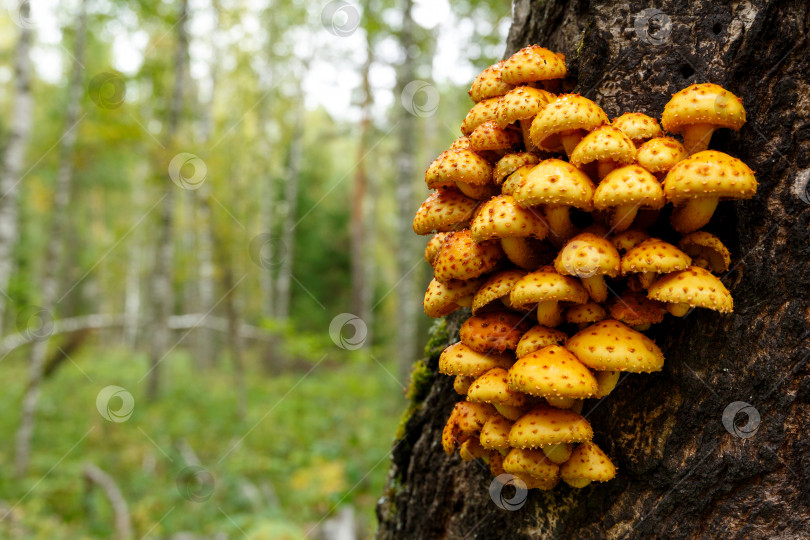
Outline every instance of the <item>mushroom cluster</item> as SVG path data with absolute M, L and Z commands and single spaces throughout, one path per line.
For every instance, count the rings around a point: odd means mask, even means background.
M 482 71 L 469 91 L 474 104 L 461 125 L 462 135 L 428 167 L 425 180 L 432 193 L 418 210 L 412 226 L 418 235 L 432 234 L 424 254 L 435 273 L 423 300 L 426 314 L 439 318 L 465 306 L 473 312 L 460 328 L 460 340 L 441 353 L 439 371 L 454 378 L 454 389 L 467 398 L 457 403 L 444 429 L 441 443 L 448 454 L 458 451 L 463 460 L 484 458 L 495 476 L 507 472 L 519 477 L 529 488 L 550 490 L 561 480 L 576 488 L 613 479 L 617 467 L 593 441 L 593 428 L 582 414 L 584 399 L 602 399 L 614 389 L 622 372 L 647 373 L 663 369 L 664 353 L 643 331 L 663 320 L 667 312 L 678 318 L 696 306 L 724 313 L 732 312 L 732 297 L 717 275 L 729 270 L 730 253 L 717 237 L 699 229 L 709 222 L 720 199 L 751 198 L 757 190 L 755 175 L 740 159 L 707 148 L 714 129 L 739 129 L 746 119 L 741 100 L 716 84 L 695 84 L 673 95 L 663 112 L 662 121 L 631 111 L 611 120 L 596 103 L 580 95 L 561 92 L 568 87 L 564 55 L 533 45 Z M 657 219 L 667 203 L 674 205 L 668 226 Z

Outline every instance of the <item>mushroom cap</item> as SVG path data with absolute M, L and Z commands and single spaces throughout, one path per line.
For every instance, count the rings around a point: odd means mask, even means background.
M 708 150 L 696 153 L 673 166 L 668 173 L 663 183 L 663 187 L 667 200 L 676 205 L 689 199 L 707 196 L 725 198 L 745 199 L 753 197 L 756 193 L 757 183 L 754 173 L 745 163 L 738 159 L 718 151 Z
M 614 235 L 610 240 L 620 253 L 625 253 L 643 241 L 649 238 L 649 236 L 646 232 L 636 229 L 629 229 Z
M 681 271 L 670 273 L 656 280 L 649 288 L 648 295 L 650 299 L 666 302 L 687 304 L 691 307 L 701 307 L 711 309 L 723 313 L 733 312 L 733 300 L 731 295 L 719 278 L 702 268 L 693 266 Z
M 565 78 L 566 74 L 565 60 L 563 55 L 551 51 L 537 45 L 533 45 L 521 49 L 505 60 L 501 68 L 500 77 L 503 82 L 516 85 L 531 82 Z
M 523 481 L 527 489 L 538 489 L 544 491 L 551 491 L 558 485 L 560 480 L 559 476 L 547 479 L 539 478 L 526 474 L 510 473 L 515 477 Z
M 613 479 L 616 473 L 616 467 L 605 453 L 593 442 L 589 441 L 578 445 L 574 450 L 569 460 L 560 467 L 560 473 L 563 481 L 576 484 L 576 480 L 583 480 L 604 482 Z
M 449 150 L 444 152 L 431 163 L 426 172 L 425 179 L 428 189 L 435 189 L 452 186 L 458 181 L 477 186 L 489 184 L 492 179 L 492 167 L 487 160 L 480 155 L 469 149 L 461 149 L 459 150 Z
M 446 239 L 435 261 L 434 270 L 434 277 L 438 280 L 444 282 L 453 279 L 460 279 L 464 280 L 475 278 L 494 268 L 503 256 L 503 252 L 498 241 L 490 241 L 477 243 L 473 241 L 469 230 L 465 229 L 454 233 L 450 238 Z
M 569 240 L 561 250 L 554 262 L 555 269 L 562 275 L 574 276 L 584 278 L 600 275 L 606 275 L 612 277 L 618 276 L 620 268 L 620 254 L 609 240 L 591 233 L 582 233 Z
M 591 131 L 609 122 L 608 118 L 604 111 L 591 100 L 576 94 L 564 94 L 541 110 L 533 120 L 530 131 L 530 136 L 533 143 L 539 148 L 551 151 L 556 150 L 556 144 L 550 144 L 546 140 L 552 136 L 566 131 L 579 129 L 587 131 Z
M 463 136 L 455 140 L 450 146 L 447 151 L 465 150 L 469 150 L 471 148 L 470 143 L 469 137 Z
M 527 274 L 516 283 L 510 294 L 510 300 L 514 306 L 523 306 L 548 301 L 565 301 L 583 304 L 588 301 L 589 296 L 587 291 L 577 279 L 559 274 L 550 266 L 545 266 L 534 272 Z
M 569 163 L 554 158 L 543 161 L 530 170 L 514 188 L 513 195 L 518 203 L 523 206 L 534 206 L 542 204 L 560 206 L 569 206 L 588 211 L 592 209 L 592 203 L 595 186 L 591 180 L 586 174 Z M 511 176 L 504 184 L 503 189 L 506 189 L 506 183 L 511 181 Z M 523 169 L 518 169 L 513 175 L 520 173 Z
M 456 303 L 463 298 L 474 294 L 483 281 L 481 279 L 461 280 L 451 280 L 444 282 L 433 279 L 428 286 L 424 298 L 423 303 L 424 311 L 429 317 L 436 318 L 442 317 L 461 307 Z
M 593 199 L 594 207 L 599 210 L 603 210 L 620 205 L 639 205 L 647 208 L 658 209 L 662 208 L 665 203 L 664 193 L 658 180 L 648 171 L 637 165 L 627 165 L 615 169 L 606 175 L 596 188 Z
M 505 195 L 513 195 L 516 190 L 523 182 L 528 175 L 534 168 L 537 165 L 526 165 L 518 168 L 506 177 L 501 186 L 501 192 Z
M 614 119 L 611 123 L 612 126 L 619 129 L 623 132 L 634 142 L 663 136 L 663 131 L 657 120 L 645 114 L 637 112 L 628 112 Z
M 506 178 L 520 168 L 526 165 L 534 165 L 538 164 L 540 160 L 536 155 L 529 152 L 518 152 L 505 155 L 496 163 L 493 175 L 493 179 L 496 185 L 501 185 Z
M 496 273 L 489 277 L 475 294 L 472 306 L 472 311 L 475 315 L 481 308 L 498 299 L 509 295 L 514 286 L 527 273 L 521 270 L 511 269 Z
M 495 121 L 487 121 L 478 126 L 469 136 L 470 142 L 470 146 L 473 151 L 479 151 L 509 149 L 520 144 L 522 140 L 521 134 L 514 130 L 499 126 Z
M 468 136 L 480 125 L 488 121 L 497 121 L 497 110 L 501 97 L 485 99 L 476 103 L 470 110 L 463 121 L 461 127 L 461 131 L 463 135 Z
M 597 381 L 591 372 L 569 351 L 558 345 L 551 345 L 520 358 L 509 370 L 508 383 L 510 388 L 515 391 L 531 395 L 543 397 L 547 396 L 580 399 L 594 396 L 597 392 Z
M 515 359 L 510 355 L 490 353 L 485 354 L 474 351 L 462 343 L 458 342 L 446 348 L 440 356 L 439 365 L 439 372 L 446 375 L 457 375 L 479 377 L 491 369 L 498 367 L 508 369 Z
M 450 236 L 450 232 L 438 232 L 431 237 L 426 246 L 424 253 L 424 257 L 427 262 L 432 265 L 439 252 L 444 241 Z
M 520 120 L 525 120 L 532 119 L 549 103 L 555 100 L 556 96 L 544 90 L 535 88 L 528 86 L 520 86 L 510 91 L 502 97 L 499 103 L 497 115 L 497 121 L 500 126 L 505 127 Z
M 517 346 L 516 350 L 516 354 L 518 358 L 525 356 L 548 346 L 564 343 L 568 336 L 563 332 L 559 330 L 540 325 L 535 325 L 524 334 Z
M 607 319 L 585 328 L 570 338 L 564 346 L 570 351 L 586 366 L 594 370 L 601 371 L 658 372 L 663 366 L 664 356 L 661 350 L 651 339 L 616 320 Z
M 701 259 L 705 260 L 708 265 L 708 270 L 715 273 L 721 273 L 728 270 L 730 262 L 730 255 L 729 251 L 717 237 L 705 231 L 695 231 L 683 237 L 679 242 L 678 246 L 694 260 Z
M 502 352 L 507 349 L 515 349 L 523 334 L 530 328 L 531 324 L 523 319 L 527 318 L 514 312 L 501 311 L 484 313 L 470 317 L 463 323 L 460 332 L 461 342 L 477 352 L 485 353 L 494 352 Z
M 588 324 L 600 321 L 607 317 L 606 310 L 600 305 L 594 302 L 586 302 L 588 303 L 574 305 L 566 310 L 566 322 L 573 324 Z
M 482 71 L 474 80 L 468 93 L 473 101 L 477 103 L 485 99 L 502 96 L 512 89 L 513 85 L 506 83 L 502 80 L 500 75 L 502 67 L 505 61 L 504 60 L 490 66 Z
M 636 147 L 629 137 L 621 130 L 610 125 L 603 125 L 595 129 L 583 137 L 570 156 L 570 162 L 577 167 L 599 160 L 612 160 L 618 163 L 632 163 L 636 155 Z
M 576 412 L 566 409 L 560 409 L 545 405 L 539 405 L 520 417 L 513 425 L 510 431 L 509 438 L 510 445 L 514 448 L 538 448 L 554 444 L 565 443 L 583 442 L 591 440 L 593 435 L 592 427 L 586 419 Z
M 479 202 L 466 196 L 457 191 L 449 189 L 441 189 L 433 193 L 425 200 L 417 211 L 413 221 L 413 229 L 416 234 L 423 235 L 429 234 L 435 231 L 442 232 L 451 231 L 469 222 Z
M 472 383 L 475 379 L 474 377 L 466 376 L 455 376 L 453 384 L 454 390 L 461 395 L 466 395 L 469 388 Z
M 501 451 L 507 451 L 510 449 L 508 436 L 513 422 L 499 414 L 490 417 L 481 429 L 480 436 L 480 442 L 482 447 L 486 449 Z
M 611 318 L 618 320 L 629 326 L 635 326 L 649 324 L 656 324 L 662 321 L 666 310 L 661 303 L 647 298 L 644 294 L 630 291 L 626 291 L 611 304 L 609 309 Z
M 673 245 L 656 238 L 648 238 L 631 249 L 621 258 L 621 271 L 624 276 L 631 273 L 651 272 L 661 274 L 677 271 L 687 268 L 691 263 L 691 258 L 686 254 Z
M 497 414 L 496 410 L 489 404 L 466 401 L 462 401 L 455 404 L 452 415 L 460 432 L 467 435 L 474 435 L 479 433 L 483 426 L 490 417 Z
M 741 100 L 732 93 L 718 85 L 710 83 L 692 85 L 677 92 L 665 106 L 662 116 L 662 124 L 665 131 L 672 133 L 681 133 L 684 126 L 699 124 L 710 124 L 717 127 L 723 127 L 737 130 L 746 122 L 746 114 Z
M 675 165 L 687 157 L 687 153 L 683 145 L 675 139 L 661 136 L 651 139 L 640 146 L 636 153 L 636 162 L 643 167 L 652 173 L 656 173 L 668 171 Z
M 527 474 L 535 478 L 545 480 L 556 480 L 559 476 L 559 466 L 548 459 L 541 450 L 536 450 L 517 448 L 512 448 L 504 459 L 503 465 L 504 471 L 513 474 Z
M 508 405 L 514 407 L 522 407 L 525 403 L 526 398 L 524 394 L 509 387 L 508 382 L 508 371 L 502 368 L 494 368 L 479 377 L 473 382 L 468 390 L 467 396 L 469 401 L 475 402 Z
M 485 202 L 475 216 L 470 226 L 471 234 L 474 241 L 480 242 L 497 238 L 518 237 L 533 237 L 539 239 L 545 238 L 548 233 L 548 228 L 540 210 L 519 206 L 513 197 L 509 195 L 499 195 Z

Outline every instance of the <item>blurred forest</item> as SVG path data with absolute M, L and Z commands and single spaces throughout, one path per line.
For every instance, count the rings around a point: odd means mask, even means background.
M 411 216 L 427 193 L 422 177 L 428 162 L 459 135 L 455 128 L 470 106 L 467 90 L 473 75 L 502 56 L 510 15 L 509 4 L 492 0 L 320 0 L 316 2 L 271 0 L 6 0 L 0 15 L 0 334 L 0 408 L 0 538 L 319 538 L 343 519 L 362 537 L 374 532 L 373 506 L 382 489 L 413 360 L 422 356 L 428 323 L 419 301 L 430 277 L 422 263 L 423 244 L 411 232 Z

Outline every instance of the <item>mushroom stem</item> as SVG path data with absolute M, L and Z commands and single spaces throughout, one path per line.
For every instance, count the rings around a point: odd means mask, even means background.
M 598 303 L 606 301 L 608 294 L 607 286 L 602 275 L 595 275 L 593 276 L 581 278 L 582 283 L 593 300 Z
M 503 416 L 510 420 L 514 421 L 524 414 L 524 409 L 510 405 L 494 403 L 493 405 L 498 412 Z
M 639 208 L 637 204 L 627 204 L 623 205 L 620 205 L 615 208 L 611 217 L 611 226 L 615 232 L 621 232 L 627 230 L 631 225 L 635 219 Z
M 692 266 L 695 266 L 703 268 L 709 270 L 710 268 L 709 261 L 701 257 L 700 258 L 696 258 L 692 260 Z
M 644 331 L 648 330 L 651 326 L 651 324 L 649 323 L 644 323 L 646 324 L 641 324 L 633 326 L 632 327 L 634 330 L 639 331 Z
M 561 409 L 569 409 L 578 401 L 574 398 L 562 397 L 549 396 L 545 398 L 549 405 Z
M 569 209 L 567 206 L 555 206 L 549 205 L 545 207 L 545 215 L 551 234 L 550 241 L 557 246 L 561 245 L 576 232 L 576 228 L 570 220 Z
M 501 239 L 501 244 L 504 252 L 509 260 L 517 266 L 526 270 L 535 270 L 540 266 L 538 255 L 532 248 L 527 238 L 523 237 L 507 237 Z
M 601 180 L 609 173 L 616 168 L 616 162 L 611 159 L 607 159 L 603 160 L 599 160 L 597 167 L 597 175 L 599 180 Z
M 508 294 L 507 294 L 502 297 L 501 296 L 501 301 L 504 306 L 511 310 L 520 311 L 524 311 L 526 310 L 518 306 L 514 305 L 511 301 L 510 295 Z
M 583 478 L 565 478 L 565 482 L 572 487 L 577 488 L 583 488 L 590 484 L 591 480 Z
M 554 463 L 559 464 L 565 463 L 570 458 L 574 448 L 573 444 L 567 443 L 560 443 L 542 447 L 542 451 L 547 458 Z
M 610 394 L 617 385 L 621 372 L 619 371 L 598 371 L 593 373 L 597 381 L 598 389 L 598 393 L 596 397 L 602 398 Z
M 491 184 L 481 185 L 475 185 L 463 182 L 456 181 L 457 188 L 465 195 L 473 199 L 480 200 L 488 199 L 497 192 L 497 187 Z
M 689 155 L 708 149 L 709 143 L 715 126 L 711 124 L 706 124 L 698 123 L 695 124 L 683 126 L 682 134 L 684 142 L 684 146 Z
M 655 272 L 641 272 L 638 277 L 640 285 L 644 289 L 648 289 L 652 284 L 654 282 L 657 275 Z
M 473 301 L 474 295 L 469 295 L 460 298 L 455 301 L 456 304 L 461 307 L 471 307 Z
M 695 231 L 707 224 L 710 220 L 719 202 L 719 197 L 704 197 L 700 198 L 689 199 L 685 204 L 675 207 L 672 213 L 670 221 L 674 229 L 680 233 L 685 234 Z
M 570 157 L 577 145 L 581 140 L 583 136 L 581 130 L 575 129 L 576 130 L 571 130 L 560 132 L 559 135 L 560 140 L 565 150 L 566 154 Z
M 562 323 L 563 320 L 562 313 L 557 301 L 545 301 L 537 304 L 537 317 L 539 324 L 549 327 L 555 327 Z
M 519 120 L 519 124 L 521 129 L 523 139 L 526 150 L 528 152 L 536 151 L 537 149 L 535 145 L 532 141 L 530 135 L 530 131 L 531 125 L 533 118 L 523 119 Z
M 684 317 L 691 307 L 689 304 L 681 303 L 668 303 L 666 307 L 667 311 L 674 316 L 679 317 Z

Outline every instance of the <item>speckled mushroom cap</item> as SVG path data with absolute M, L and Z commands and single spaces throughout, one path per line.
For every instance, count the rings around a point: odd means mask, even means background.
M 550 144 L 547 140 L 560 132 L 579 129 L 587 131 L 591 131 L 600 126 L 608 123 L 608 118 L 604 111 L 591 100 L 576 94 L 564 94 L 541 110 L 532 122 L 530 133 L 531 140 L 539 148 L 550 151 L 557 151 L 557 143 Z
M 590 277 L 600 275 L 606 275 L 612 277 L 618 276 L 620 268 L 620 257 L 618 252 L 609 240 L 590 233 L 582 233 L 569 240 L 560 251 L 554 262 L 554 266 L 558 273 L 565 275 L 580 277 Z
M 518 168 L 506 177 L 501 186 L 501 192 L 505 195 L 513 195 L 517 188 L 522 185 L 528 175 L 537 165 L 526 165 Z
M 702 261 L 707 269 L 715 273 L 721 273 L 727 271 L 730 263 L 730 254 L 728 250 L 716 236 L 704 231 L 695 231 L 683 237 L 679 242 L 679 247 L 686 253 L 691 256 L 695 265 L 703 267 L 703 264 L 697 264 L 697 261 Z
M 551 51 L 535 44 L 524 48 L 516 52 L 505 61 L 501 68 L 500 76 L 502 81 L 514 85 L 532 82 L 564 78 L 566 74 L 565 60 L 563 55 Z
M 470 317 L 463 323 L 460 332 L 460 341 L 475 351 L 484 353 L 495 352 L 502 352 L 507 349 L 515 349 L 523 334 L 531 327 L 531 322 L 525 321 L 526 317 L 513 312 L 501 311 L 484 313 Z
M 519 206 L 513 197 L 508 195 L 500 195 L 484 203 L 473 219 L 470 228 L 473 240 L 479 242 L 497 238 L 518 237 L 533 237 L 539 239 L 545 238 L 548 233 L 548 228 L 539 210 Z
M 719 279 L 708 271 L 699 267 L 691 267 L 685 270 L 668 274 L 655 281 L 649 289 L 648 298 L 664 302 L 686 304 L 692 307 L 699 307 L 711 309 L 723 313 L 733 312 L 733 300 L 731 294 Z
M 455 376 L 453 384 L 454 390 L 461 395 L 466 395 L 470 385 L 474 382 L 475 378 L 468 376 Z
M 624 132 L 617 128 L 609 125 L 603 125 L 595 129 L 583 137 L 574 150 L 570 157 L 570 162 L 577 167 L 599 160 L 610 160 L 620 163 L 632 163 L 636 155 L 636 149 L 632 141 Z
M 604 482 L 613 479 L 616 473 L 616 467 L 605 453 L 593 442 L 585 442 L 575 448 L 569 460 L 559 468 L 562 480 L 574 487 L 581 487 L 593 481 Z
M 451 280 L 444 282 L 433 279 L 430 283 L 425 294 L 423 303 L 424 311 L 429 317 L 436 318 L 442 317 L 459 308 L 458 302 L 463 298 L 474 294 L 483 281 L 481 279 L 461 280 Z
M 616 234 L 611 239 L 611 241 L 616 248 L 620 253 L 625 253 L 643 241 L 649 238 L 649 235 L 643 231 L 635 229 L 629 229 Z
M 510 300 L 514 306 L 523 306 L 548 301 L 564 301 L 578 303 L 584 303 L 588 301 L 589 296 L 587 291 L 577 279 L 559 274 L 550 266 L 546 266 L 536 271 L 528 274 L 516 283 L 510 294 Z
M 426 171 L 425 180 L 429 189 L 436 189 L 451 186 L 458 182 L 462 182 L 473 185 L 484 185 L 492 182 L 492 167 L 486 159 L 471 150 L 462 149 L 462 150 L 445 151 L 439 157 L 434 160 Z
M 636 326 L 650 324 L 656 324 L 662 321 L 666 311 L 662 303 L 647 298 L 646 295 L 636 292 L 626 291 L 612 302 L 609 308 L 611 318 L 618 320 L 629 326 Z
M 501 404 L 517 407 L 522 407 L 525 403 L 526 399 L 524 394 L 510 388 L 507 383 L 508 378 L 508 374 L 507 370 L 500 368 L 494 368 L 476 379 L 471 385 L 467 393 L 469 401 L 482 403 Z
M 475 278 L 494 268 L 503 256 L 503 252 L 498 241 L 473 242 L 469 229 L 464 230 L 456 232 L 445 241 L 435 261 L 434 270 L 434 278 L 443 282 L 453 279 L 460 279 L 465 280 Z
M 515 359 L 510 355 L 492 353 L 488 354 L 478 353 L 460 342 L 449 346 L 440 354 L 439 367 L 439 372 L 448 375 L 457 375 L 479 377 L 491 369 L 498 367 L 508 369 Z
M 628 165 L 613 170 L 604 177 L 595 190 L 593 201 L 595 209 L 603 210 L 622 205 L 639 205 L 647 208 L 658 209 L 662 208 L 665 202 L 663 191 L 659 182 L 650 172 L 637 165 Z
M 463 121 L 461 127 L 461 131 L 463 135 L 468 136 L 480 125 L 488 121 L 497 121 L 497 113 L 499 102 L 501 98 L 493 98 L 485 99 L 475 104 L 470 110 Z
M 570 351 L 586 366 L 594 370 L 607 371 L 650 372 L 658 371 L 663 367 L 664 359 L 663 353 L 651 339 L 620 322 L 612 319 L 606 319 L 584 329 L 570 338 L 565 346 Z
M 504 471 L 513 474 L 526 474 L 533 478 L 545 480 L 556 480 L 559 476 L 559 466 L 548 459 L 542 451 L 529 449 L 513 448 L 504 459 L 503 465 Z
M 539 163 L 539 158 L 534 154 L 527 152 L 517 152 L 508 154 L 502 157 L 496 164 L 493 175 L 493 179 L 496 185 L 501 185 L 506 178 L 520 168 L 527 165 L 535 165 Z
M 434 261 L 438 254 L 444 241 L 450 236 L 450 232 L 439 232 L 432 236 L 425 247 L 424 256 L 425 260 L 432 266 Z
M 745 123 L 746 115 L 742 102 L 738 97 L 718 85 L 710 83 L 692 85 L 674 94 L 671 99 L 665 106 L 662 116 L 662 124 L 665 131 L 672 133 L 681 133 L 683 126 L 695 124 L 706 124 L 738 130 Z
M 564 343 L 568 336 L 563 332 L 559 330 L 540 325 L 536 325 L 524 333 L 516 349 L 516 354 L 519 358 L 551 345 L 555 345 Z
M 450 146 L 447 151 L 467 150 L 470 149 L 470 142 L 469 137 L 463 136 L 454 141 Z
M 668 171 L 675 165 L 687 157 L 687 152 L 683 145 L 678 141 L 670 137 L 656 137 L 646 142 L 639 147 L 636 153 L 636 162 L 641 166 L 652 173 L 662 173 Z
M 474 80 L 468 93 L 473 101 L 477 103 L 485 99 L 502 96 L 511 90 L 514 86 L 505 82 L 501 78 L 501 69 L 505 61 L 501 61 L 490 66 L 481 72 Z
M 535 396 L 581 399 L 591 397 L 597 393 L 597 382 L 592 373 L 569 351 L 559 345 L 551 345 L 520 358 L 509 370 L 508 384 L 512 390 Z
M 542 204 L 576 207 L 588 211 L 592 209 L 592 202 L 595 186 L 591 180 L 586 174 L 569 163 L 556 159 L 548 159 L 541 162 L 528 172 L 515 187 L 513 195 L 518 203 L 523 206 L 534 206 Z
M 462 401 L 457 403 L 454 407 L 453 415 L 458 428 L 461 433 L 471 435 L 478 434 L 489 418 L 497 414 L 497 411 L 489 404 L 466 401 Z
M 506 452 L 510 449 L 508 437 L 513 422 L 506 418 L 500 415 L 493 415 L 487 421 L 482 428 L 480 434 L 480 443 L 483 448 L 493 450 Z
M 472 309 L 473 314 L 477 314 L 477 312 L 487 305 L 496 300 L 509 295 L 514 286 L 527 273 L 521 270 L 511 269 L 499 272 L 494 274 L 487 279 L 476 293 L 473 300 Z
M 509 438 L 510 445 L 514 448 L 539 448 L 553 444 L 583 442 L 591 440 L 593 435 L 593 431 L 588 421 L 579 414 L 570 410 L 556 408 L 546 405 L 540 405 L 520 417 L 514 424 L 510 431 Z
M 520 144 L 522 139 L 520 133 L 512 129 L 507 129 L 500 126 L 494 121 L 487 121 L 478 126 L 469 136 L 470 142 L 470 146 L 473 151 L 479 151 L 509 149 Z
M 556 96 L 544 90 L 535 88 L 528 86 L 520 86 L 515 88 L 502 97 L 498 106 L 497 117 L 497 121 L 500 126 L 505 127 L 515 122 L 522 120 L 532 119 L 549 103 L 555 100 Z
M 668 173 L 663 183 L 664 191 L 668 201 L 677 204 L 692 198 L 698 198 L 704 196 L 743 199 L 751 198 L 756 194 L 757 182 L 753 172 L 743 161 L 718 151 L 706 150 L 695 154 L 675 165 Z
M 606 311 L 600 304 L 593 302 L 586 302 L 588 303 L 574 305 L 567 309 L 565 314 L 566 322 L 573 324 L 588 324 L 600 321 L 607 317 Z
M 656 238 L 648 238 L 630 250 L 621 259 L 621 271 L 624 276 L 631 273 L 651 272 L 659 274 L 673 272 L 687 268 L 691 263 L 691 258 L 686 254 L 673 245 Z
M 463 226 L 471 220 L 474 211 L 478 204 L 476 200 L 469 198 L 457 191 L 449 189 L 442 189 L 433 193 L 425 200 L 417 211 L 413 221 L 413 229 L 416 234 L 423 235 L 429 234 L 435 231 L 442 232 L 448 232 Z
M 645 114 L 636 112 L 628 112 L 614 119 L 611 123 L 612 126 L 619 129 L 627 135 L 635 144 L 655 137 L 659 137 L 663 135 L 663 131 L 657 120 Z

